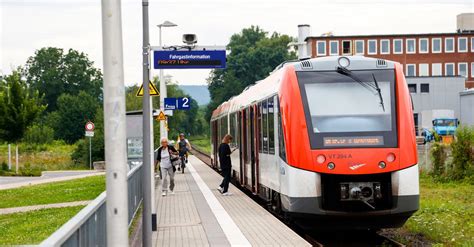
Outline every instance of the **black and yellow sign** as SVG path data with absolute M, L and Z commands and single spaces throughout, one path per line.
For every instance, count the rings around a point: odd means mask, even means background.
M 160 111 L 160 112 L 156 119 L 158 121 L 163 121 L 167 119 L 167 118 L 163 111 Z
M 150 96 L 159 96 L 160 94 L 159 92 L 152 82 L 149 82 Z M 142 84 L 138 91 L 136 95 L 138 97 L 143 97 L 144 93 L 144 91 L 143 84 Z

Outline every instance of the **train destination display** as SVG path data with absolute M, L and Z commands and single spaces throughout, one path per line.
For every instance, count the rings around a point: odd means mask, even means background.
M 357 136 L 355 137 L 325 137 L 323 138 L 324 144 L 324 146 L 330 147 L 343 146 L 375 146 L 384 145 L 384 141 L 383 136 Z

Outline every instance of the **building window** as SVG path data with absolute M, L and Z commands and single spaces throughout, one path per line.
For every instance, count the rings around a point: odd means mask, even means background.
M 471 65 L 471 77 L 474 78 L 474 62 L 472 62 Z
M 326 41 L 317 41 L 317 56 L 325 56 L 326 54 Z
M 441 38 L 433 38 L 432 41 L 432 52 L 435 53 L 440 53 L 442 52 L 441 43 Z
M 414 64 L 407 64 L 406 67 L 406 76 L 416 76 L 416 65 Z
M 423 39 L 419 39 L 419 53 L 428 53 L 429 51 L 428 43 L 428 39 L 426 38 L 421 38 Z
M 368 40 L 368 54 L 375 55 L 373 54 L 377 54 L 377 40 Z
M 474 37 L 471 37 L 471 52 L 474 52 Z
M 467 65 L 469 64 L 466 63 L 458 63 L 458 74 L 459 76 L 468 77 Z
M 406 53 L 411 54 L 416 53 L 416 40 L 414 39 L 406 39 Z
M 442 64 L 440 63 L 433 63 L 432 66 L 432 76 L 442 76 Z
M 401 39 L 397 39 L 393 40 L 393 53 L 396 54 L 402 54 L 403 52 L 403 40 Z
M 445 52 L 450 53 L 454 52 L 454 38 L 445 38 Z
M 380 53 L 383 54 L 390 54 L 390 40 L 381 40 L 380 43 Z
M 419 64 L 419 76 L 429 76 L 429 64 Z
M 461 37 L 459 38 L 458 39 L 458 52 L 467 52 L 468 47 L 467 42 L 467 37 Z
M 416 84 L 408 84 L 408 88 L 410 93 L 416 93 L 417 91 L 417 89 Z
M 420 92 L 423 93 L 429 93 L 429 84 L 427 83 L 421 83 L 420 86 Z
M 445 76 L 454 76 L 454 63 L 446 63 L 445 66 Z
M 339 41 L 330 41 L 330 55 L 339 55 L 339 49 L 338 44 L 339 46 Z
M 364 55 L 364 40 L 356 40 L 355 43 L 355 54 L 358 55 Z
M 345 41 L 342 41 L 342 53 L 346 55 L 347 53 L 347 55 L 352 54 L 352 44 L 351 44 L 352 42 L 347 40 L 343 40 Z

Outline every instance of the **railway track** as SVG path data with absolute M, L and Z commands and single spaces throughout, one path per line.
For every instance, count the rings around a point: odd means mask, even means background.
M 279 215 L 268 209 L 267 205 L 254 194 L 244 189 L 240 186 L 236 185 L 237 187 L 278 218 L 292 229 L 312 245 L 322 247 L 342 246 L 345 247 L 368 247 L 372 246 L 395 247 L 406 246 L 392 239 L 373 231 L 365 231 L 340 232 L 342 231 L 334 232 L 314 233 L 306 231 L 296 225 L 286 221 Z M 198 148 L 192 145 L 193 150 L 190 152 L 210 167 L 211 167 L 211 159 L 209 155 Z

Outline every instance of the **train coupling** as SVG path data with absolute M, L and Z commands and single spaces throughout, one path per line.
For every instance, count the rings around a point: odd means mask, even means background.
M 348 182 L 344 183 L 340 183 L 340 201 L 359 201 L 363 203 L 375 211 L 375 199 L 381 199 L 382 195 L 381 184 L 377 182 Z

